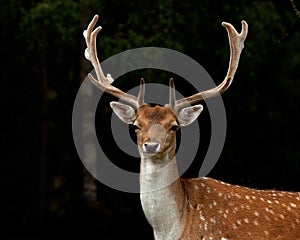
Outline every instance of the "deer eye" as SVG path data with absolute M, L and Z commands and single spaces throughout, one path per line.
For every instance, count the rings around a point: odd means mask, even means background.
M 178 130 L 179 128 L 179 126 L 177 125 L 172 125 L 169 130 L 171 131 L 175 131 L 174 132 Z
M 141 128 L 136 125 L 133 125 L 133 128 L 135 132 L 139 131 L 140 129 Z

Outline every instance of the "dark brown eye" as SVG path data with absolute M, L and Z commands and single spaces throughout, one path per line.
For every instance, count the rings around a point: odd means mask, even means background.
M 178 130 L 179 128 L 179 126 L 177 125 L 173 125 L 172 127 L 171 125 L 170 131 L 174 131 L 174 132 Z

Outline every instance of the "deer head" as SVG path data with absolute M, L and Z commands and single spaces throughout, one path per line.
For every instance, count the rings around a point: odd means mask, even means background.
M 97 56 L 96 45 L 97 34 L 101 31 L 101 27 L 94 28 L 98 19 L 97 14 L 90 23 L 84 34 L 87 46 L 85 53 L 86 58 L 91 62 L 95 70 L 97 76 L 96 80 L 90 73 L 88 76 L 92 83 L 100 89 L 130 104 L 129 105 L 118 102 L 111 102 L 110 105 L 118 117 L 124 122 L 128 124 L 133 124 L 137 137 L 137 143 L 141 156 L 146 156 L 155 158 L 159 158 L 174 152 L 176 140 L 176 132 L 180 127 L 189 125 L 199 116 L 203 109 L 203 106 L 199 104 L 191 106 L 193 104 L 198 103 L 204 100 L 221 94 L 228 89 L 232 81 L 237 68 L 241 52 L 244 46 L 244 41 L 247 35 L 248 27 L 246 22 L 242 20 L 242 30 L 240 35 L 231 24 L 223 22 L 222 24 L 226 29 L 228 33 L 230 48 L 230 59 L 228 71 L 226 76 L 222 83 L 212 89 L 197 93 L 191 96 L 182 99 L 176 100 L 174 83 L 173 79 L 170 79 L 170 92 L 169 103 L 163 106 L 151 106 L 144 102 L 145 86 L 144 80 L 141 78 L 139 95 L 137 97 L 126 93 L 119 89 L 111 85 L 113 80 L 110 75 L 105 76 L 102 70 Z

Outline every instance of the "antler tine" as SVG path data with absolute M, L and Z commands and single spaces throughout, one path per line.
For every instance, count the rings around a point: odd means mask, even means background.
M 137 107 L 140 106 L 140 102 L 137 97 L 126 93 L 110 84 L 114 81 L 113 80 L 110 74 L 107 74 L 107 77 L 105 77 L 98 59 L 96 42 L 98 33 L 100 32 L 102 28 L 100 26 L 95 29 L 94 28 L 96 24 L 98 19 L 98 15 L 95 15 L 88 27 L 83 33 L 86 43 L 87 47 L 85 51 L 85 55 L 86 59 L 90 61 L 94 68 L 96 73 L 97 78 L 96 80 L 92 74 L 87 75 L 94 85 L 100 89 L 116 97 Z M 141 83 L 140 91 L 140 95 L 144 95 L 144 88 Z
M 175 109 L 176 99 L 175 94 L 175 90 L 174 81 L 172 77 L 169 82 L 169 106 L 171 109 Z
M 143 78 L 141 78 L 140 83 L 140 89 L 137 100 L 137 105 L 138 107 L 143 105 L 145 104 L 144 100 L 145 90 L 145 82 Z
M 218 95 L 226 91 L 231 84 L 238 66 L 240 55 L 244 47 L 244 42 L 247 36 L 248 31 L 248 27 L 247 23 L 243 19 L 242 24 L 242 28 L 241 33 L 238 33 L 233 26 L 229 23 L 223 22 L 222 26 L 226 28 L 228 34 L 230 49 L 230 56 L 229 67 L 225 79 L 219 85 L 214 88 L 198 93 L 183 99 L 177 100 L 174 109 L 176 111 L 188 105 L 193 104 Z

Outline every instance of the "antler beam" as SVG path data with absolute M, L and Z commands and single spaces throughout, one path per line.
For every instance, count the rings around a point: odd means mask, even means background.
M 97 52 L 96 41 L 98 33 L 101 31 L 102 27 L 100 26 L 94 29 L 95 26 L 98 20 L 98 15 L 95 15 L 88 27 L 83 33 L 86 43 L 87 47 L 85 50 L 85 55 L 86 59 L 90 61 L 94 68 L 96 73 L 97 78 L 96 80 L 92 74 L 87 75 L 94 85 L 103 91 L 137 107 L 138 107 L 144 104 L 144 81 L 145 80 L 141 79 L 141 83 L 140 90 L 138 97 L 128 94 L 117 88 L 111 85 L 113 81 L 112 77 L 108 73 L 106 78 L 105 76 L 98 59 Z
M 186 98 L 181 99 L 176 101 L 174 99 L 172 105 L 170 99 L 170 107 L 176 112 L 182 108 L 189 105 L 202 101 L 209 98 L 214 97 L 226 91 L 231 84 L 238 66 L 240 56 L 242 51 L 244 47 L 244 42 L 247 36 L 248 30 L 248 26 L 246 21 L 242 21 L 242 28 L 241 33 L 238 33 L 234 27 L 230 24 L 225 22 L 222 23 L 222 26 L 226 28 L 228 34 L 230 49 L 230 56 L 229 67 L 225 78 L 222 83 L 214 88 L 195 94 Z M 174 88 L 172 80 L 169 88 Z M 176 102 L 174 107 L 174 101 Z M 171 106 L 173 105 L 173 108 Z

